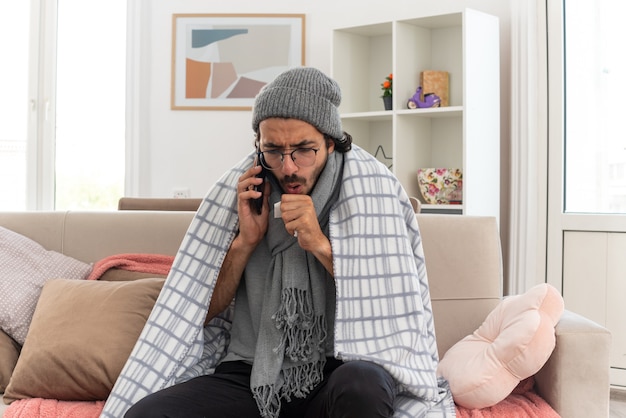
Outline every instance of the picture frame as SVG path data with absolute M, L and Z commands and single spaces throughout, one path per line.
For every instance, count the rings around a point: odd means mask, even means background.
M 172 49 L 171 110 L 251 110 L 254 98 L 261 88 L 286 69 L 305 65 L 305 14 L 172 14 Z

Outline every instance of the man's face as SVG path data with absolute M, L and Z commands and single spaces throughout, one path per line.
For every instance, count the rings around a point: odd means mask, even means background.
M 259 126 L 260 140 L 259 151 L 275 151 L 287 154 L 283 156 L 283 163 L 281 167 L 271 170 L 285 193 L 298 194 L 310 194 L 314 187 L 326 163 L 329 154 L 334 151 L 334 142 L 325 140 L 323 136 L 312 124 L 296 119 L 270 118 L 262 121 Z M 289 153 L 297 149 L 309 148 L 318 149 L 313 166 L 299 167 L 290 157 Z

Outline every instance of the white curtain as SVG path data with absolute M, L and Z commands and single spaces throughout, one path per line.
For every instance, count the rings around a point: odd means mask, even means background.
M 539 58 L 542 49 L 539 43 L 542 39 L 539 33 L 541 18 L 540 6 L 545 7 L 545 0 L 512 0 L 511 5 L 511 180 L 509 268 L 505 285 L 508 294 L 516 294 L 524 292 L 535 284 L 545 281 L 545 221 L 546 192 L 547 188 L 546 154 L 543 145 L 545 134 L 541 132 L 545 115 L 545 95 L 542 91 L 541 71 L 538 65 L 543 65 L 543 60 Z

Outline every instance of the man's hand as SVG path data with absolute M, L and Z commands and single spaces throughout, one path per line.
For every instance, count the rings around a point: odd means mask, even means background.
M 291 194 L 282 194 L 280 209 L 282 218 L 289 234 L 296 236 L 299 244 L 301 248 L 312 253 L 324 266 L 331 275 L 333 274 L 332 257 L 332 249 L 329 241 L 322 231 L 318 221 L 312 199 L 309 195 Z

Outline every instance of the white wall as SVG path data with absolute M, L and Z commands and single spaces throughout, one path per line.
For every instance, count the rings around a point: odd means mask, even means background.
M 499 0 L 392 0 L 380 1 L 342 0 L 290 1 L 268 0 L 261 2 L 254 0 L 205 1 L 185 0 L 138 0 L 130 3 L 136 14 L 131 23 L 130 56 L 135 70 L 131 76 L 131 106 L 135 111 L 129 126 L 134 145 L 129 164 L 127 195 L 146 197 L 171 197 L 174 189 L 189 188 L 192 197 L 202 197 L 223 172 L 239 160 L 252 149 L 253 132 L 250 126 L 250 111 L 187 111 L 170 109 L 172 30 L 172 13 L 304 13 L 306 17 L 306 64 L 330 73 L 331 45 L 331 32 L 333 28 L 366 24 L 379 21 L 458 11 L 467 6 L 500 17 L 501 29 L 502 154 L 505 159 L 502 166 L 508 168 L 509 134 L 510 55 L 509 50 L 510 28 L 510 2 Z M 502 184 L 502 200 L 505 205 L 508 200 L 508 172 L 503 169 Z

